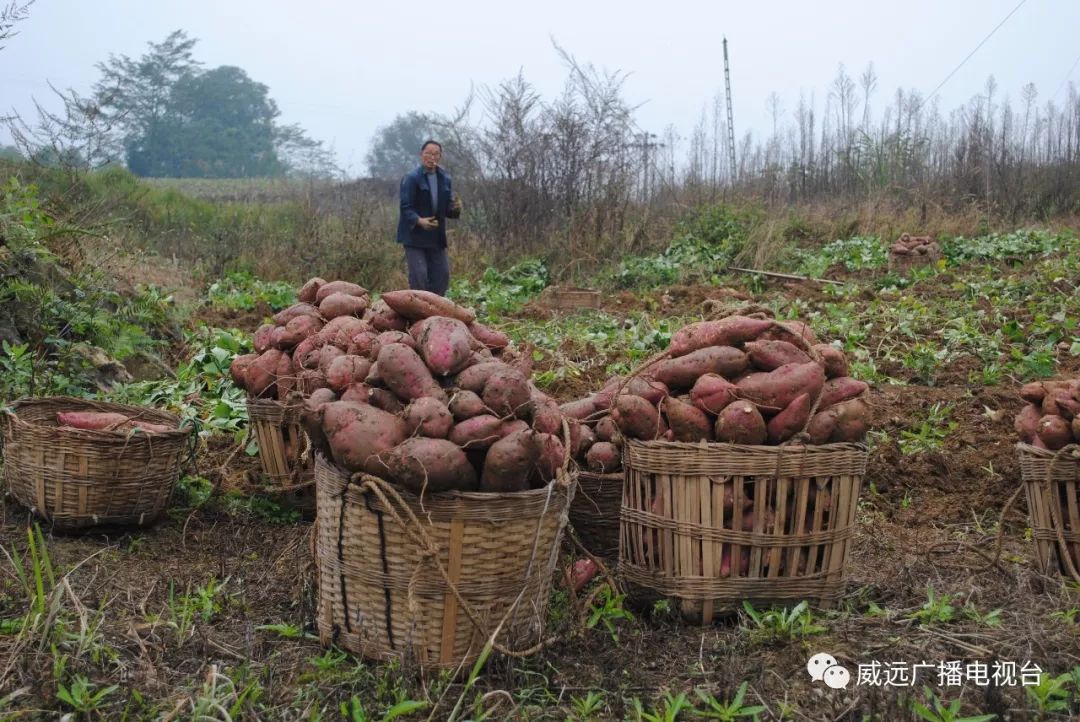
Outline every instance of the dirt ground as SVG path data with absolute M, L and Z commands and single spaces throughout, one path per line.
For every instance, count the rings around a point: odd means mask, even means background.
M 1008 720 L 1074 718 L 1080 711 L 1077 688 L 1041 700 L 1028 686 L 984 684 L 975 676 L 953 685 L 939 680 L 939 664 L 1032 666 L 1056 676 L 1080 670 L 1080 587 L 1036 569 L 1024 494 L 1019 494 L 998 528 L 1003 509 L 1021 483 L 1011 419 L 1022 405 L 1013 386 L 971 387 L 963 364 L 944 372 L 934 387 L 880 386 L 873 389 L 875 435 L 860 503 L 845 596 L 835 609 L 813 609 L 813 619 L 825 631 L 789 639 L 760 630 L 739 614 L 702 628 L 654 606 L 634 607 L 634 621 L 616 621 L 617 641 L 603 627 L 581 628 L 582 610 L 558 596 L 562 619 L 551 626 L 562 640 L 529 659 L 492 658 L 473 689 L 411 668 L 359 663 L 325 653 L 313 635 L 312 523 L 284 523 L 211 503 L 195 511 L 177 510 L 148 530 L 47 537 L 52 564 L 65 575 L 55 604 L 68 625 L 56 649 L 29 635 L 0 634 L 0 719 L 53 719 L 58 709 L 56 671 L 58 658 L 98 686 L 119 685 L 86 719 L 192 719 L 203 709 L 207 719 L 338 719 L 342 705 L 358 699 L 373 720 L 397 702 L 410 698 L 431 703 L 417 718 L 447 719 L 460 696 L 468 719 L 487 709 L 490 719 L 582 719 L 588 692 L 603 692 L 592 719 L 634 719 L 633 698 L 654 713 L 663 707 L 663 696 L 684 693 L 703 710 L 695 690 L 729 700 L 741 682 L 749 682 L 745 705 L 764 705 L 761 719 L 824 720 L 913 720 L 912 702 L 933 706 L 924 685 L 942 700 L 961 700 L 963 713 L 993 714 Z M 903 455 L 896 441 L 899 431 L 919 422 L 938 402 L 953 405 L 956 427 L 938 451 Z M 707 287 L 681 287 L 658 292 L 651 302 L 670 313 L 697 313 L 706 301 L 748 304 L 748 293 Z M 10 501 L 4 505 L 0 542 L 9 554 L 27 554 L 27 511 Z M 811 681 L 805 664 L 815 653 L 829 653 L 853 675 L 846 690 Z M 0 621 L 26 613 L 26 601 L 9 560 L 0 560 Z M 914 684 L 856 684 L 857 671 L 876 663 L 898 669 L 926 662 Z M 250 472 L 253 462 L 239 454 L 222 470 L 229 449 L 217 448 L 203 466 L 220 481 Z M 953 607 L 952 618 L 920 623 L 919 615 L 944 595 Z M 187 627 L 176 618 L 178 596 L 203 597 Z M 815 297 L 815 285 L 770 283 L 771 292 Z M 606 310 L 614 313 L 644 302 L 630 294 L 610 299 Z M 1062 359 L 1061 375 L 1080 375 L 1076 359 Z M 251 318 L 211 320 L 241 327 Z M 220 706 L 199 706 L 209 698 Z

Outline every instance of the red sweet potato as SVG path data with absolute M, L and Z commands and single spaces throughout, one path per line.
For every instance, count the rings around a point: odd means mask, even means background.
M 298 375 L 293 372 L 293 365 L 292 360 L 287 353 L 283 353 L 280 358 L 275 373 L 275 383 L 277 399 L 282 401 L 286 400 L 296 387 L 297 383 Z
M 282 350 L 290 350 L 306 339 L 317 334 L 323 327 L 323 322 L 314 316 L 302 315 L 289 320 L 282 329 L 276 329 L 274 333 L 275 346 Z
M 457 319 L 467 324 L 475 322 L 475 314 L 470 310 L 462 307 L 446 298 L 430 292 L 419 290 L 399 290 L 383 293 L 382 298 L 392 310 L 401 316 L 409 320 L 417 320 L 433 316 L 445 316 Z
M 669 389 L 664 382 L 649 378 L 639 376 L 630 379 L 622 391 L 622 393 L 641 397 L 654 405 L 658 404 L 665 397 L 669 395 Z
M 750 376 L 740 381 L 737 386 L 739 396 L 755 403 L 767 414 L 779 413 L 798 396 L 805 393 L 815 399 L 821 392 L 825 382 L 825 373 L 820 365 L 812 362 L 800 364 L 786 364 L 770 372 L 764 376 Z
M 113 412 L 75 411 L 57 411 L 56 415 L 57 425 L 79 429 L 101 431 L 113 431 L 127 424 L 131 421 L 130 417 L 124 414 Z
M 816 413 L 811 419 L 807 429 L 807 433 L 809 437 L 809 443 L 817 445 L 828 443 L 832 435 L 836 428 L 838 417 L 834 407 L 830 409 Z
M 609 442 L 598 441 L 591 446 L 585 456 L 586 467 L 589 471 L 600 474 L 612 473 L 621 470 L 621 452 L 618 446 Z
M 364 404 L 369 403 L 371 389 L 363 382 L 354 382 L 347 387 L 340 397 L 341 401 L 347 401 Z M 326 391 L 330 391 L 328 388 Z
M 372 366 L 367 376 L 364 381 L 368 386 L 375 387 L 385 387 L 379 372 L 377 360 Z
M 574 593 L 579 593 L 588 586 L 589 582 L 594 578 L 599 571 L 599 567 L 593 559 L 586 558 L 576 560 L 572 566 L 567 572 L 566 579 L 568 587 L 573 589 Z
M 575 420 L 568 420 L 570 437 L 571 456 L 576 459 L 582 459 L 586 457 L 587 452 L 596 442 L 595 434 L 591 428 Z
M 1049 451 L 1056 451 L 1071 443 L 1073 439 L 1069 422 L 1060 416 L 1046 415 L 1040 419 L 1037 430 L 1037 437 Z
M 346 281 L 338 280 L 325 283 L 319 287 L 316 293 L 316 304 L 321 304 L 326 298 L 335 293 L 343 293 L 357 297 L 363 297 L 368 296 L 367 290 L 357 284 Z
M 818 407 L 819 411 L 826 409 L 838 403 L 860 396 L 869 388 L 866 383 L 849 377 L 838 377 L 827 380 L 823 386 Z
M 809 420 L 813 403 L 813 399 L 807 394 L 802 394 L 794 399 L 786 408 L 771 419 L 767 425 L 768 443 L 776 445 L 788 440 L 796 434 L 802 432 Z
M 415 350 L 417 346 L 415 341 L 411 335 L 403 331 L 387 331 L 380 333 L 372 344 L 371 349 L 371 356 L 377 358 L 382 347 L 394 343 L 403 344 Z
M 825 371 L 826 375 L 829 379 L 844 377 L 848 376 L 849 372 L 849 367 L 846 355 L 842 350 L 830 344 L 824 344 L 820 343 L 812 346 L 812 350 L 816 353 Z
M 430 397 L 421 397 L 411 402 L 406 408 L 403 413 L 407 433 L 411 436 L 419 436 L 443 439 L 447 437 L 454 424 L 453 417 L 445 404 Z
M 380 299 L 373 304 L 370 310 L 371 314 L 369 321 L 374 329 L 379 332 L 395 330 L 404 331 L 408 325 L 408 321 L 391 309 L 384 300 Z
M 297 295 L 298 301 L 310 304 L 313 304 L 316 300 L 317 294 L 320 287 L 326 284 L 326 281 L 320 277 L 313 277 L 304 284 Z
M 769 327 L 757 337 L 757 340 L 778 340 L 787 341 L 801 348 L 807 348 L 817 344 L 818 340 L 812 329 L 805 322 L 794 320 L 787 320 L 783 321 L 771 321 Z
M 618 444 L 622 444 L 622 435 L 617 425 L 610 416 L 605 416 L 597 422 L 594 430 L 597 441 L 609 442 Z
M 341 349 L 336 346 L 330 345 L 326 345 L 318 350 L 318 361 L 316 365 L 317 369 L 325 376 L 328 372 L 330 366 L 334 360 L 342 356 L 346 355 Z
M 678 357 L 663 360 L 649 370 L 649 374 L 656 380 L 675 390 L 685 390 L 691 388 L 701 376 L 711 373 L 726 377 L 733 377 L 747 368 L 748 362 L 747 354 L 731 346 L 709 346 Z
M 468 367 L 455 377 L 454 382 L 458 388 L 481 394 L 489 377 L 497 371 L 513 370 L 512 368 L 501 361 L 491 361 Z
M 581 420 L 586 418 L 596 411 L 596 406 L 593 396 L 561 404 L 559 409 L 563 415 L 567 417 Z
M 316 345 L 320 346 L 327 345 L 333 345 L 345 352 L 355 335 L 371 329 L 368 323 L 360 319 L 349 316 L 341 316 L 329 320 L 316 336 Z
M 604 385 L 601 390 L 590 397 L 592 402 L 593 412 L 604 412 L 609 410 L 613 404 L 615 395 L 619 390 L 625 380 L 625 376 L 616 376 L 609 379 Z
M 272 339 L 273 333 L 276 327 L 274 324 L 263 324 L 258 327 L 253 335 L 253 348 L 256 354 L 261 354 L 272 347 Z
M 539 432 L 533 432 L 533 439 L 536 446 L 536 462 L 531 474 L 530 482 L 533 487 L 538 488 L 546 485 L 555 478 L 557 474 L 563 467 L 565 459 L 565 448 L 562 442 L 556 435 Z
M 311 394 L 319 389 L 328 388 L 324 375 L 316 369 L 310 370 L 302 370 L 297 375 L 297 387 L 304 395 Z
M 1058 415 L 1070 421 L 1080 412 L 1080 402 L 1074 399 L 1070 389 L 1063 387 L 1058 387 L 1048 391 L 1042 403 L 1042 410 L 1044 415 Z
M 411 400 L 425 396 L 430 396 L 445 403 L 447 399 L 445 392 L 435 381 L 430 372 L 415 350 L 401 343 L 392 343 L 381 347 L 377 359 L 379 367 L 379 375 L 383 383 L 400 398 L 404 400 Z
M 786 364 L 799 363 L 809 363 L 812 359 L 808 354 L 793 344 L 786 341 L 766 340 L 760 340 L 745 343 L 744 348 L 753 367 L 759 370 L 767 372 L 772 371 Z M 730 377 L 732 374 L 723 374 Z
M 734 346 L 755 339 L 772 325 L 773 321 L 765 319 L 758 319 L 741 316 L 732 316 L 716 321 L 703 321 L 687 325 L 678 331 L 673 337 L 669 347 L 672 357 L 678 357 L 709 346 Z
M 1024 407 L 1015 418 L 1014 423 L 1014 427 L 1021 441 L 1030 444 L 1038 431 L 1039 423 L 1043 415 L 1040 405 L 1035 403 L 1028 403 Z
M 448 408 L 456 421 L 460 421 L 487 413 L 492 413 L 487 408 L 478 394 L 471 391 L 459 390 L 452 395 L 448 404 Z
M 476 473 L 462 449 L 452 442 L 439 438 L 414 437 L 403 442 L 380 457 L 386 467 L 386 475 L 392 481 L 400 484 L 413 493 L 419 495 L 455 490 L 474 491 L 478 485 Z
M 530 410 L 529 415 L 533 429 L 538 432 L 558 435 L 562 435 L 562 428 L 563 416 L 558 404 L 551 398 L 539 399 L 534 396 L 530 402 Z
M 478 322 L 474 321 L 468 325 L 468 329 L 473 337 L 488 349 L 501 349 L 507 347 L 510 342 L 509 337 L 501 331 L 489 327 Z
M 860 442 L 864 440 L 870 424 L 871 416 L 869 407 L 861 400 L 857 398 L 842 402 L 834 406 L 829 410 L 835 413 L 837 419 L 835 428 L 830 437 L 830 442 Z
M 368 303 L 368 296 L 358 296 L 337 292 L 327 295 L 319 304 L 319 312 L 324 318 L 329 319 L 344 316 L 351 316 L 358 317 L 366 310 Z
M 716 374 L 705 374 L 697 380 L 691 390 L 690 395 L 692 402 L 700 409 L 709 413 L 718 414 L 727 406 L 738 398 L 736 385 Z
M 709 441 L 713 438 L 712 424 L 705 412 L 693 405 L 674 397 L 667 397 L 662 400 L 659 408 L 673 434 L 673 440 L 686 442 Z
M 514 433 L 495 442 L 488 451 L 480 481 L 480 490 L 499 493 L 522 491 L 529 489 L 529 476 L 537 460 L 539 450 L 532 431 L 527 430 Z
M 448 439 L 466 449 L 487 449 L 496 441 L 501 438 L 500 432 L 502 425 L 502 420 L 490 414 L 482 414 L 457 423 L 450 431 Z
M 256 353 L 239 355 L 235 356 L 230 365 L 230 375 L 234 383 L 241 388 L 246 388 L 246 378 L 247 370 L 250 366 L 260 355 Z
M 399 414 L 403 412 L 404 406 L 395 394 L 387 389 L 383 388 L 371 388 L 369 384 L 368 397 L 368 403 L 388 413 Z
M 403 442 L 406 437 L 405 426 L 403 420 L 374 406 L 338 401 L 324 405 L 324 427 L 334 460 L 340 465 L 353 472 L 365 471 L 372 474 L 384 474 L 386 469 L 378 456 Z
M 501 419 L 501 423 L 499 432 L 500 436 L 504 438 L 509 435 L 521 431 L 532 430 L 527 422 L 521 419 Z
M 310 337 L 300 342 L 291 353 L 294 373 L 305 369 L 317 367 L 319 356 L 319 350 L 316 345 L 314 337 Z
M 455 374 L 465 369 L 471 357 L 471 335 L 465 324 L 456 319 L 445 317 L 430 317 L 425 322 L 417 339 L 418 352 L 434 375 L 441 376 Z
M 767 429 L 765 421 L 757 407 L 748 401 L 737 401 L 724 408 L 718 416 L 715 426 L 715 437 L 717 441 L 740 444 L 757 445 L 763 444 L 767 438 Z
M 377 356 L 372 352 L 378 335 L 373 331 L 363 331 L 352 336 L 346 349 L 346 353 L 353 355 L 358 355 L 371 358 Z
M 664 438 L 669 430 L 667 425 L 659 414 L 657 407 L 648 401 L 638 396 L 623 394 L 617 397 L 611 416 L 625 437 L 643 440 L 652 440 Z
M 1079 444 L 1080 444 L 1080 415 L 1078 415 L 1073 418 L 1071 425 L 1071 428 L 1073 436 L 1073 442 Z
M 326 375 L 327 383 L 332 390 L 338 393 L 343 393 L 352 384 L 365 381 L 372 365 L 370 360 L 360 356 L 354 356 L 346 354 L 333 359 L 327 368 Z
M 276 395 L 275 383 L 279 364 L 283 355 L 280 350 L 272 348 L 263 353 L 247 367 L 245 387 L 253 398 L 263 397 L 272 398 Z
M 484 403 L 494 414 L 505 417 L 512 416 L 523 418 L 528 414 L 531 395 L 527 378 L 515 369 L 496 369 L 488 378 L 483 387 L 482 398 Z
M 307 315 L 318 317 L 319 313 L 318 309 L 313 305 L 309 303 L 297 303 L 275 314 L 272 318 L 275 325 L 280 326 L 284 326 L 291 320 L 300 316 Z

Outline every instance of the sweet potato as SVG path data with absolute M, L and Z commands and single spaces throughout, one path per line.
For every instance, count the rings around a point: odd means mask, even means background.
M 317 334 L 324 326 L 323 322 L 314 316 L 302 315 L 292 319 L 281 329 L 276 329 L 274 333 L 274 345 L 281 350 L 290 350 L 306 339 Z
M 747 354 L 731 346 L 709 346 L 675 358 L 665 359 L 649 369 L 649 374 L 656 380 L 675 390 L 685 390 L 691 388 L 701 376 L 711 373 L 727 377 L 735 376 L 747 368 L 748 364 Z
M 838 377 L 826 381 L 822 388 L 821 397 L 817 407 L 819 411 L 826 409 L 838 403 L 860 396 L 869 388 L 866 383 L 849 377 Z
M 534 439 L 534 432 L 527 430 L 516 432 L 497 441 L 491 446 L 486 456 L 480 482 L 480 490 L 490 492 L 503 493 L 527 490 L 529 486 L 529 477 L 538 456 L 538 446 Z
M 766 373 L 786 364 L 797 363 L 806 363 L 812 360 L 808 354 L 793 344 L 786 341 L 768 340 L 760 340 L 744 343 L 744 348 L 753 367 Z M 728 376 L 733 374 L 722 374 Z
M 368 296 L 367 290 L 357 284 L 342 280 L 338 280 L 325 283 L 319 287 L 316 293 L 316 304 L 321 304 L 326 298 L 335 293 L 342 293 L 358 297 L 363 297 Z
M 258 327 L 253 335 L 253 348 L 256 354 L 261 354 L 272 347 L 272 336 L 276 326 L 273 324 L 263 324 Z
M 587 558 L 576 560 L 566 574 L 566 583 L 567 587 L 573 589 L 574 593 L 579 593 L 588 586 L 589 582 L 596 576 L 599 571 L 599 567 L 594 560 Z
M 821 392 L 825 382 L 825 374 L 821 366 L 812 362 L 800 364 L 786 364 L 770 372 L 764 376 L 750 376 L 740 381 L 736 386 L 739 396 L 758 405 L 765 414 L 779 413 L 798 396 L 805 393 L 815 399 Z
M 406 437 L 404 420 L 373 406 L 337 401 L 324 405 L 324 427 L 334 460 L 340 465 L 353 472 L 363 471 L 376 475 L 385 473 L 386 467 L 377 456 L 391 449 L 404 441 Z
M 246 376 L 247 370 L 254 361 L 259 357 L 258 353 L 237 355 L 230 364 L 230 375 L 234 383 L 241 388 L 246 388 Z
M 471 335 L 465 324 L 456 319 L 444 317 L 431 317 L 426 320 L 417 340 L 418 352 L 434 375 L 442 376 L 455 374 L 465 369 L 471 357 Z
M 322 388 L 315 391 L 304 400 L 304 407 L 318 408 L 324 404 L 333 402 L 338 400 L 338 395 L 328 388 Z
M 475 314 L 470 310 L 462 307 L 450 300 L 437 294 L 420 290 L 400 290 L 383 293 L 382 298 L 392 310 L 402 317 L 413 321 L 433 316 L 444 316 L 457 319 L 467 324 L 475 322 Z
M 551 398 L 538 399 L 534 396 L 530 401 L 530 408 L 529 415 L 532 427 L 535 431 L 558 435 L 562 435 L 562 428 L 563 416 L 557 403 Z
M 343 401 L 349 401 L 357 403 L 365 404 L 369 403 L 371 389 L 363 382 L 356 382 L 349 385 L 341 395 L 340 399 Z
M 326 345 L 318 350 L 318 360 L 316 366 L 319 371 L 325 376 L 334 360 L 346 354 L 338 346 Z
M 298 301 L 310 304 L 313 304 L 316 300 L 317 294 L 320 287 L 326 284 L 326 281 L 320 277 L 313 277 L 306 282 L 301 288 L 297 295 Z
M 287 353 L 283 353 L 280 358 L 275 373 L 275 379 L 276 395 L 278 399 L 282 401 L 286 400 L 296 387 L 298 375 L 293 372 L 293 367 L 292 360 Z
M 575 420 L 568 420 L 570 435 L 571 456 L 576 459 L 580 459 L 584 458 L 588 451 L 596 442 L 595 434 L 591 428 Z
M 373 331 L 363 331 L 350 337 L 349 342 L 346 348 L 346 353 L 352 355 L 357 355 L 372 358 L 376 356 L 373 350 L 376 344 L 377 334 Z
M 845 401 L 835 405 L 829 410 L 834 412 L 836 416 L 836 426 L 829 440 L 833 442 L 859 442 L 863 441 L 869 428 L 871 416 L 869 407 L 861 400 L 857 398 Z
M 546 485 L 555 478 L 557 474 L 563 467 L 565 459 L 565 448 L 562 442 L 556 435 L 539 432 L 533 432 L 533 440 L 536 448 L 536 462 L 530 476 L 530 482 L 532 486 L 538 488 Z
M 462 449 L 452 442 L 439 438 L 414 437 L 403 442 L 381 456 L 386 468 L 386 474 L 391 481 L 398 483 L 416 495 L 456 490 L 474 491 L 478 485 L 476 473 Z
M 1041 407 L 1044 415 L 1058 415 L 1069 421 L 1080 413 L 1080 402 L 1074 399 L 1069 388 L 1059 387 L 1048 391 L 1043 400 Z
M 693 405 L 674 397 L 667 397 L 662 400 L 659 408 L 672 432 L 675 441 L 692 442 L 703 440 L 707 441 L 712 440 L 713 435 L 712 424 L 705 412 Z
M 741 316 L 732 316 L 716 321 L 703 321 L 687 325 L 678 331 L 673 337 L 669 347 L 672 357 L 679 357 L 708 346 L 734 346 L 755 339 L 772 325 L 773 321 L 765 319 L 758 319 Z
M 1078 415 L 1073 418 L 1071 425 L 1071 428 L 1073 436 L 1073 442 L 1079 444 L 1080 444 L 1080 415 Z
M 371 314 L 369 321 L 373 328 L 380 332 L 394 330 L 404 331 L 408 326 L 408 321 L 404 318 L 392 310 L 383 299 L 379 299 L 372 306 L 370 310 Z
M 617 397 L 611 416 L 625 437 L 643 440 L 652 440 L 664 438 L 669 430 L 667 425 L 660 415 L 656 406 L 641 397 L 627 394 L 623 394 Z
M 1021 398 L 1033 404 L 1041 404 L 1046 396 L 1048 390 L 1044 383 L 1039 381 L 1035 381 L 1023 385 L 1020 391 Z
M 401 399 L 411 400 L 425 396 L 430 396 L 445 403 L 447 399 L 445 392 L 436 382 L 416 351 L 406 345 L 399 343 L 392 343 L 381 347 L 377 359 L 381 381 Z
M 736 385 L 716 374 L 705 374 L 696 381 L 690 392 L 691 402 L 700 409 L 709 413 L 718 414 L 727 406 L 738 398 Z
M 328 388 L 324 375 L 316 369 L 300 371 L 297 376 L 297 388 L 305 395 L 310 394 L 319 389 Z
M 340 316 L 328 321 L 316 335 L 316 345 L 320 346 L 327 345 L 333 345 L 345 352 L 355 335 L 371 329 L 368 323 L 360 319 L 349 316 Z
M 596 411 L 595 402 L 593 396 L 561 404 L 559 408 L 562 414 L 568 418 L 572 418 L 580 420 L 588 417 Z
M 778 340 L 787 341 L 801 348 L 809 348 L 818 343 L 818 339 L 809 325 L 801 321 L 793 320 L 771 321 L 769 327 L 757 337 L 757 340 Z
M 753 445 L 763 444 L 767 438 L 767 429 L 765 421 L 757 407 L 753 403 L 746 401 L 737 401 L 724 408 L 718 416 L 715 426 L 715 437 L 717 441 Z
M 445 404 L 430 397 L 422 397 L 411 402 L 406 408 L 403 413 L 407 433 L 411 436 L 445 439 L 454 425 L 453 417 Z
M 820 411 L 813 416 L 807 428 L 807 433 L 809 437 L 809 443 L 817 445 L 828 443 L 830 438 L 835 430 L 838 419 L 838 415 L 834 409 L 835 407 L 824 411 Z
M 528 413 L 531 395 L 526 377 L 514 369 L 507 368 L 495 370 L 486 380 L 481 397 L 485 405 L 495 414 L 503 417 L 512 416 L 522 418 Z
M 512 434 L 520 431 L 531 430 L 531 428 L 527 422 L 521 419 L 502 419 L 499 432 L 501 437 L 505 437 Z
M 454 382 L 458 388 L 481 394 L 489 377 L 497 371 L 511 370 L 511 367 L 501 361 L 491 361 L 468 367 L 455 377 Z
M 610 442 L 598 441 L 591 446 L 585 456 L 586 467 L 589 471 L 600 474 L 612 473 L 621 470 L 621 452 L 618 446 Z
M 639 376 L 630 379 L 626 386 L 622 389 L 622 393 L 641 397 L 654 405 L 658 404 L 663 398 L 669 395 L 669 389 L 664 382 L 649 378 Z
M 609 442 L 618 444 L 622 444 L 622 435 L 614 421 L 610 416 L 605 416 L 598 421 L 594 430 L 597 441 Z
M 502 420 L 492 414 L 482 414 L 457 423 L 450 431 L 448 436 L 449 440 L 466 449 L 487 449 L 496 441 L 502 437 L 500 433 L 502 425 Z
M 787 407 L 771 419 L 767 423 L 768 443 L 776 445 L 786 441 L 802 431 L 808 424 L 813 403 L 813 399 L 807 394 L 802 394 L 794 399 Z
M 376 407 L 389 413 L 399 414 L 404 410 L 404 406 L 395 394 L 387 389 L 383 388 L 371 388 L 369 384 L 368 399 L 368 403 Z
M 305 369 L 317 367 L 320 351 L 316 346 L 314 337 L 310 337 L 300 342 L 291 353 L 294 373 Z
M 368 306 L 368 296 L 358 296 L 337 292 L 327 295 L 319 304 L 319 312 L 324 318 L 329 319 L 344 316 L 361 316 Z
M 1021 440 L 1026 443 L 1030 444 L 1038 431 L 1039 423 L 1043 415 L 1040 404 L 1034 403 L 1028 403 L 1016 416 L 1014 422 L 1014 428 Z
M 337 393 L 342 393 L 352 384 L 365 381 L 372 365 L 370 360 L 360 356 L 355 356 L 346 354 L 333 359 L 328 366 L 325 374 L 329 387 Z
M 468 325 L 468 329 L 473 337 L 488 349 L 501 349 L 507 347 L 510 342 L 509 337 L 501 331 L 489 327 L 478 322 L 474 321 Z
M 378 365 L 377 361 L 373 363 L 368 375 L 364 381 L 368 386 L 377 387 L 384 387 L 382 379 L 379 373 Z
M 609 379 L 604 385 L 601 390 L 590 397 L 593 407 L 593 412 L 606 412 L 612 407 L 615 395 L 619 390 L 625 380 L 625 376 L 616 376 Z
M 411 335 L 403 331 L 386 331 L 380 333 L 372 344 L 371 349 L 371 353 L 372 357 L 377 358 L 382 347 L 391 344 L 396 343 L 405 345 L 415 350 L 417 346 L 415 341 Z
M 253 398 L 263 397 L 272 398 L 276 395 L 275 383 L 279 364 L 283 355 L 282 351 L 273 348 L 264 352 L 247 367 L 245 387 Z
M 130 417 L 124 414 L 113 412 L 75 411 L 57 411 L 56 418 L 58 425 L 77 429 L 101 431 L 113 431 L 131 421 Z
M 297 303 L 275 314 L 272 318 L 275 325 L 280 326 L 284 326 L 291 320 L 300 316 L 307 315 L 318 317 L 320 312 L 315 306 L 309 303 Z
M 1054 415 L 1045 415 L 1040 419 L 1037 429 L 1037 437 L 1045 446 L 1046 450 L 1056 451 L 1072 443 L 1072 436 L 1070 424 L 1064 418 Z
M 826 373 L 826 377 L 830 379 L 849 376 L 849 367 L 846 355 L 842 350 L 830 344 L 819 343 L 811 347 L 816 354 Z
M 458 390 L 451 397 L 448 404 L 448 408 L 456 421 L 460 421 L 491 412 L 487 408 L 478 394 L 470 391 Z

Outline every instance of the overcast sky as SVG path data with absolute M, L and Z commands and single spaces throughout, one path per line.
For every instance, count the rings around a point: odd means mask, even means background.
M 658 2 L 565 0 L 531 3 L 458 0 L 430 5 L 352 0 L 183 0 L 38 0 L 0 54 L 0 114 L 13 109 L 33 118 L 33 97 L 52 105 L 47 83 L 87 93 L 99 74 L 94 65 L 114 53 L 137 57 L 178 28 L 199 40 L 193 53 L 207 68 L 234 64 L 268 87 L 285 123 L 296 123 L 331 147 L 350 176 L 364 173 L 364 156 L 376 128 L 409 110 L 449 113 L 467 96 L 471 85 L 492 85 L 519 72 L 548 100 L 560 91 L 567 74 L 552 46 L 552 38 L 580 61 L 629 73 L 624 95 L 633 103 L 644 103 L 637 116 L 640 127 L 659 134 L 671 123 L 686 138 L 712 96 L 723 89 L 722 35 L 729 39 L 736 134 L 767 132 L 771 126 L 765 100 L 775 90 L 788 114 L 795 108 L 801 90 L 816 95 L 819 110 L 841 62 L 855 78 L 873 61 L 880 87 L 871 106 L 883 107 L 900 86 L 929 94 L 1017 5 L 1020 0 L 825 0 Z M 1080 54 L 1080 0 L 1028 0 L 939 92 L 942 110 L 951 110 L 982 91 L 988 75 L 994 74 L 1001 93 L 1018 100 L 1023 84 L 1035 82 L 1041 105 L 1056 94 Z M 1080 86 L 1080 68 L 1075 68 L 1070 79 Z

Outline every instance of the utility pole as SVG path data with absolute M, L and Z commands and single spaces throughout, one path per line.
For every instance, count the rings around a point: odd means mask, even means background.
M 737 170 L 735 152 L 735 140 L 733 122 L 732 94 L 731 90 L 729 62 L 726 35 L 723 38 L 723 49 L 726 95 L 727 122 L 731 181 L 732 185 L 735 183 Z

